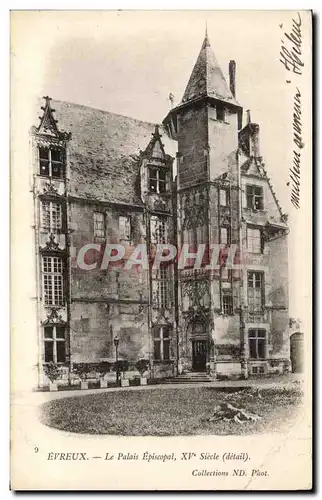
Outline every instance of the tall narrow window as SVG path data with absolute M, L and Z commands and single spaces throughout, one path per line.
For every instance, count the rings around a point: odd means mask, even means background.
M 224 206 L 224 207 L 228 206 L 228 189 L 220 189 L 220 206 Z
M 94 237 L 101 238 L 105 238 L 105 217 L 104 213 L 100 212 L 94 212 Z
M 63 178 L 63 157 L 62 150 L 56 149 L 47 148 L 39 147 L 39 171 L 40 175 L 48 177 L 59 178 Z
M 159 176 L 159 191 L 160 193 L 164 193 L 166 190 L 166 173 L 165 171 L 160 169 L 158 172 Z
M 258 254 L 262 253 L 263 249 L 262 238 L 262 234 L 260 229 L 248 228 L 247 229 L 247 246 L 248 252 L 253 253 L 258 253 Z
M 225 292 L 222 297 L 222 311 L 223 315 L 232 315 L 233 313 L 233 299 L 231 291 L 225 291 Z
M 216 114 L 217 120 L 221 121 L 225 121 L 225 109 L 223 105 L 217 104 L 216 107 Z
M 259 272 L 248 272 L 248 308 L 251 313 L 261 312 L 264 304 L 264 286 L 263 273 Z
M 43 268 L 42 267 L 43 275 L 43 292 L 45 305 L 54 305 L 59 306 L 63 305 L 63 262 L 60 257 L 48 256 L 43 256 L 42 260 Z
M 163 244 L 168 243 L 167 238 L 167 219 L 163 217 L 153 216 L 151 218 L 151 242 L 155 244 Z
M 220 230 L 220 243 L 224 245 L 229 245 L 230 243 L 230 227 L 221 227 Z
M 62 227 L 62 215 L 61 204 L 56 202 L 48 201 L 41 201 L 41 217 L 42 227 L 51 231 L 59 231 Z
M 44 359 L 45 363 L 53 362 L 58 364 L 61 363 L 65 363 L 66 359 L 66 347 L 65 330 L 64 326 L 51 325 L 53 326 L 44 326 Z
M 266 331 L 263 329 L 251 329 L 248 331 L 249 347 L 249 354 L 250 358 L 255 359 L 261 359 L 266 358 Z
M 152 281 L 153 299 L 153 303 L 154 307 L 161 309 L 168 309 L 170 300 L 169 293 L 169 268 L 165 267 L 160 267 L 160 269 L 156 271 L 156 275 Z
M 131 237 L 131 224 L 130 217 L 126 216 L 119 216 L 119 239 L 121 240 L 130 241 Z
M 158 361 L 166 361 L 170 359 L 170 331 L 169 327 L 165 326 L 163 327 L 153 327 L 154 347 L 154 359 Z
M 251 185 L 247 185 L 246 187 L 247 207 L 253 210 L 263 210 L 264 206 L 263 195 L 263 188 L 260 186 Z
M 168 306 L 168 272 L 167 268 L 164 268 L 160 267 L 159 272 L 160 280 L 159 278 L 158 295 L 158 304 L 161 309 L 166 309 Z

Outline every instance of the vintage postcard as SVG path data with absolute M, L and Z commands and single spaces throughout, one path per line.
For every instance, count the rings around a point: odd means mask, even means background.
M 11 489 L 16 490 L 310 490 L 312 486 L 312 406 L 311 395 L 312 309 L 311 283 L 312 223 L 312 11 L 79 11 L 11 11 L 11 326 Z

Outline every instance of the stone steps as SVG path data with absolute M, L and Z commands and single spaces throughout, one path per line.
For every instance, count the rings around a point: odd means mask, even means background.
M 175 377 L 171 377 L 163 382 L 173 384 L 178 383 L 191 383 L 208 382 L 212 382 L 213 378 L 208 375 L 204 372 L 193 372 L 189 373 L 184 373 Z

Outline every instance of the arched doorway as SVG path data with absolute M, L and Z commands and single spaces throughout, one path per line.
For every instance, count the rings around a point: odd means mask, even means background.
M 296 332 L 290 336 L 290 352 L 292 371 L 294 373 L 302 373 L 304 370 L 304 333 Z
M 206 367 L 208 355 L 208 336 L 205 324 L 201 320 L 196 320 L 191 323 L 191 328 L 190 335 L 191 333 L 192 351 L 192 370 L 198 372 L 206 372 Z

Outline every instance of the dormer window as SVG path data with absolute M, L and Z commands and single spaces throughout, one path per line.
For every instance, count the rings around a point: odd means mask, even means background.
M 63 160 L 62 151 L 58 149 L 54 149 L 39 147 L 39 172 L 41 176 L 56 178 L 63 178 Z
M 263 195 L 263 188 L 260 186 L 251 185 L 247 185 L 246 188 L 247 204 L 247 208 L 254 210 L 263 210 L 264 208 Z
M 166 192 L 167 174 L 165 170 L 159 168 L 153 167 L 149 167 L 149 189 L 151 192 L 158 193 L 162 193 Z

